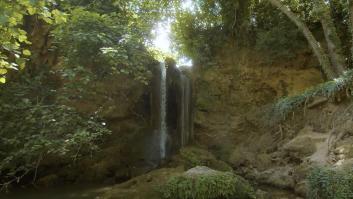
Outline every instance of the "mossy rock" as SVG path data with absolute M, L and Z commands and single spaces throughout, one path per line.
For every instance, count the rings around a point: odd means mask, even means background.
M 186 169 L 189 169 L 198 166 L 206 166 L 212 169 L 218 170 L 221 171 L 233 171 L 232 167 L 231 167 L 226 163 L 217 159 L 214 155 L 206 150 L 200 148 L 194 147 L 187 147 L 180 150 L 180 157 L 179 161 L 184 165 Z
M 181 175 L 184 171 L 182 167 L 177 168 L 165 168 L 154 170 L 149 173 L 136 177 L 126 182 L 110 187 L 105 188 L 102 194 L 96 198 L 105 199 L 161 199 L 159 188 L 160 187 L 167 183 L 169 179 L 175 176 Z
M 251 185 L 244 179 L 242 177 L 238 176 L 231 172 L 224 172 L 213 170 L 207 167 L 200 167 L 200 166 L 191 169 L 181 175 L 170 178 L 168 182 L 163 186 L 160 187 L 161 193 L 163 199 L 228 199 L 232 198 L 241 199 L 251 199 L 255 198 L 255 192 Z

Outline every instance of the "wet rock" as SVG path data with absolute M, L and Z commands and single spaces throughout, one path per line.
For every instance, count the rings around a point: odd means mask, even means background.
M 106 188 L 104 192 L 99 196 L 99 199 L 161 199 L 161 196 L 157 188 L 161 186 L 167 182 L 170 177 L 180 175 L 182 174 L 183 170 L 180 166 L 179 168 L 168 168 L 155 170 L 149 173 L 132 179 L 124 183 L 116 185 L 115 186 Z
M 353 167 L 353 159 L 343 159 L 345 160 L 338 161 L 334 166 L 335 169 L 338 170 L 350 171 Z
M 267 192 L 259 189 L 259 190 L 256 191 L 256 198 L 259 199 L 271 199 L 271 195 Z
M 244 147 L 237 147 L 231 154 L 229 158 L 229 162 L 233 168 L 238 168 L 238 169 L 242 167 L 255 168 L 261 171 L 263 171 L 269 168 L 273 165 L 273 163 L 271 155 L 263 152 L 255 152 L 258 150 L 249 151 L 251 150 Z
M 308 185 L 306 180 L 304 180 L 296 184 L 295 189 L 295 193 L 301 196 L 305 197 L 307 195 L 308 191 Z
M 291 159 L 303 161 L 306 158 L 312 155 L 320 148 L 320 144 L 324 143 L 327 139 L 328 138 L 328 134 L 324 134 L 315 132 L 313 128 L 308 126 L 308 127 L 303 128 L 295 138 L 291 140 L 283 146 L 283 149 Z
M 226 163 L 222 161 L 217 159 L 213 154 L 206 150 L 201 148 L 195 147 L 185 147 L 180 150 L 180 154 L 175 157 L 174 160 L 176 165 L 184 165 L 186 169 L 189 169 L 198 166 L 206 166 L 212 169 L 218 170 L 221 171 L 233 171 L 232 167 L 231 167 Z
M 257 179 L 259 183 L 267 184 L 276 187 L 285 189 L 288 188 L 293 188 L 295 184 L 295 182 L 293 176 L 293 168 L 292 168 L 288 166 L 286 167 L 279 167 L 270 169 L 263 172 L 259 172 L 255 177 L 256 181 Z
M 233 167 L 237 168 L 243 166 L 249 166 L 255 163 L 256 159 L 255 154 L 250 152 L 244 147 L 237 147 L 232 153 L 229 159 L 229 161 L 232 165 Z
M 46 187 L 44 188 L 52 187 L 52 186 L 60 184 L 61 182 L 60 178 L 56 175 L 54 174 L 50 174 L 52 175 L 45 176 L 41 178 L 37 181 L 37 185 L 41 187 Z

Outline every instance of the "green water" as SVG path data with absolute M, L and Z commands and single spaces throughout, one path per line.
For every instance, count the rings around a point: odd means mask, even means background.
M 29 190 L 24 190 L 12 191 L 11 193 L 5 194 L 0 194 L 0 199 L 98 199 L 102 198 L 98 196 L 102 195 L 100 194 L 107 188 L 95 186 L 78 186 L 74 185 L 74 186 L 61 187 L 59 188 L 43 190 L 42 189 L 36 190 L 33 189 Z

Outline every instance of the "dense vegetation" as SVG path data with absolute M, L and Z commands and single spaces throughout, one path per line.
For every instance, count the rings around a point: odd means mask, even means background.
M 160 188 L 164 199 L 191 199 L 195 198 L 200 199 L 231 198 L 248 199 L 255 198 L 254 191 L 250 185 L 242 178 L 230 172 L 221 172 L 212 170 L 205 175 L 201 176 L 193 175 L 193 174 L 181 176 L 174 177 L 169 180 L 166 185 Z
M 14 182 L 18 182 L 24 177 L 29 174 L 35 182 L 39 164 L 48 157 L 72 158 L 73 163 L 83 154 L 88 154 L 97 149 L 99 142 L 111 131 L 106 128 L 104 119 L 100 117 L 100 112 L 80 113 L 71 103 L 73 99 L 79 99 L 92 94 L 96 91 L 91 85 L 104 79 L 122 74 L 130 77 L 143 84 L 147 84 L 150 77 L 150 73 L 147 66 L 155 61 L 152 54 L 147 49 L 145 43 L 151 39 L 151 30 L 156 21 L 162 17 L 162 11 L 167 8 L 167 3 L 154 1 L 47 1 L 17 0 L 19 1 L 1 1 L 0 31 L 1 35 L 0 44 L 0 82 L 5 83 L 0 89 L 0 110 L 1 114 L 0 131 L 1 138 L 0 143 L 0 184 L 6 187 Z
M 215 0 L 211 1 L 196 1 L 194 10 L 181 11 L 177 13 L 177 21 L 174 26 L 175 39 L 177 42 L 177 48 L 183 53 L 193 58 L 196 62 L 207 63 L 209 58 L 214 52 L 230 43 L 238 47 L 254 48 L 260 50 L 269 52 L 273 59 L 281 57 L 292 57 L 301 50 L 308 48 L 307 43 L 320 63 L 321 68 L 328 78 L 331 79 L 342 74 L 347 67 L 350 54 L 349 50 L 351 41 L 350 32 L 350 10 L 347 2 L 336 1 L 332 1 L 328 4 L 321 0 L 315 1 L 280 1 L 276 0 L 260 1 L 220 1 Z
M 309 177 L 309 197 L 314 199 L 318 198 L 323 199 L 341 199 L 352 198 L 353 192 L 352 194 L 353 180 L 353 175 L 351 170 L 345 171 L 336 171 L 332 169 L 328 168 L 315 168 Z
M 0 0 L 0 179 L 1 189 L 23 181 L 24 185 L 33 182 L 37 179 L 38 169 L 46 158 L 64 159 L 73 164 L 82 158 L 97 151 L 111 131 L 107 126 L 101 109 L 89 112 L 81 111 L 73 101 L 98 95 L 100 88 L 96 84 L 109 80 L 124 77 L 144 86 L 149 84 L 152 76 L 151 69 L 157 62 L 156 56 L 164 56 L 151 49 L 152 31 L 157 22 L 172 21 L 172 37 L 177 54 L 191 58 L 196 66 L 207 68 L 214 67 L 214 56 L 222 49 L 229 48 L 238 52 L 245 49 L 250 49 L 263 54 L 269 63 L 282 59 L 289 60 L 304 52 L 317 59 L 318 66 L 327 82 L 306 91 L 300 95 L 279 100 L 272 108 L 271 118 L 284 118 L 295 109 L 303 105 L 311 98 L 318 95 L 330 97 L 341 91 L 348 95 L 352 95 L 352 73 L 350 69 L 353 62 L 353 2 L 337 0 L 232 0 L 196 0 L 186 7 L 183 0 L 76 0 Z M 235 194 L 236 177 L 229 173 L 217 173 L 217 176 L 208 176 L 197 182 L 181 177 L 172 179 L 163 194 L 165 198 L 215 198 L 221 196 L 228 198 Z M 342 198 L 339 191 L 333 193 L 328 186 L 336 186 L 342 179 L 351 183 L 351 174 L 343 175 L 321 170 L 314 172 L 311 178 L 312 197 L 325 197 L 327 192 L 334 194 L 328 198 Z M 196 155 L 182 152 L 192 166 L 207 163 L 199 162 Z M 214 191 L 207 188 L 212 185 L 217 185 Z M 351 188 L 343 187 L 342 195 Z M 182 193 L 187 195 L 176 195 Z

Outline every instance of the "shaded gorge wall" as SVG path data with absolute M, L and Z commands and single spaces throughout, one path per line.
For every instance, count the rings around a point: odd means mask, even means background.
M 169 136 L 168 144 L 169 148 L 169 153 L 174 154 L 182 147 L 192 142 L 193 138 L 193 100 L 192 96 L 193 90 L 193 83 L 190 71 L 185 69 L 176 67 L 176 63 L 170 60 L 167 64 L 167 81 L 168 89 L 167 120 Z
M 151 106 L 151 124 L 153 130 L 149 133 L 150 137 L 153 141 L 149 143 L 153 146 L 146 146 L 148 150 L 145 151 L 149 153 L 148 156 L 155 162 L 160 162 L 165 159 L 167 159 L 181 148 L 191 142 L 193 135 L 193 120 L 192 79 L 189 73 L 176 67 L 175 62 L 171 61 L 167 61 L 166 63 L 155 67 L 153 70 L 153 79 L 151 83 L 151 95 L 150 100 Z M 166 79 L 164 79 L 164 69 L 166 69 Z

